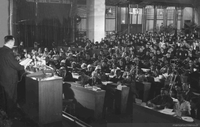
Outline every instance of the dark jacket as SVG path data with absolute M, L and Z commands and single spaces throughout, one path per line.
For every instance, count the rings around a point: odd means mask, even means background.
M 162 108 L 167 107 L 168 108 L 172 108 L 173 104 L 173 101 L 171 97 L 166 95 L 163 96 L 159 95 L 157 96 L 153 99 L 150 101 L 152 103 L 156 105 L 160 105 Z
M 18 71 L 23 71 L 24 69 L 24 67 L 20 65 L 16 59 L 15 59 L 12 49 L 9 48 L 5 46 L 1 48 L 0 49 L 0 72 L 1 70 L 0 75 L 0 86 L 1 84 L 4 88 L 7 94 L 12 98 L 13 98 L 16 91 L 18 80 L 19 80 L 18 75 Z
M 195 96 L 191 90 L 188 91 L 190 92 L 185 93 L 184 97 L 186 101 L 190 101 L 190 98 L 191 100 L 194 96 L 195 98 Z

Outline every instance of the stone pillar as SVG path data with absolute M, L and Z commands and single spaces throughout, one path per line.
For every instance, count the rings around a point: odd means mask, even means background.
M 192 9 L 192 23 L 195 23 L 195 12 L 196 10 L 194 6 Z
M 184 11 L 184 7 L 182 7 L 181 10 L 181 28 L 184 28 L 184 21 L 183 17 Z
M 146 32 L 146 23 L 147 17 L 146 19 L 147 15 L 146 9 L 147 8 L 143 7 L 142 16 L 142 31 L 143 33 Z
M 163 25 L 166 26 L 167 26 L 168 17 L 168 13 L 167 6 L 165 6 L 163 10 Z
M 121 31 L 121 7 L 117 6 L 116 9 L 117 7 L 116 12 L 116 30 L 119 34 Z
M 195 23 L 198 25 L 200 25 L 200 7 L 196 7 L 195 12 Z
M 157 7 L 158 6 L 154 5 L 154 18 L 153 31 L 156 32 L 157 30 L 156 31 L 157 21 Z
M 0 7 L 0 18 L 1 16 L 0 21 L 0 47 L 2 47 L 4 43 L 4 36 L 8 35 L 9 29 L 9 0 L 1 0 Z
M 73 0 L 71 3 L 71 10 L 72 10 L 71 14 L 72 20 L 71 19 L 72 28 L 72 32 L 73 30 L 72 35 L 72 40 L 74 43 L 75 39 L 76 37 L 77 39 L 77 33 L 78 35 L 77 30 L 77 24 L 76 20 L 77 12 L 77 0 Z
M 194 23 L 198 25 L 199 25 L 198 20 L 199 22 L 199 8 L 196 7 L 194 13 L 195 17 L 194 15 Z
M 104 39 L 105 35 L 105 0 L 87 0 L 87 38 L 91 39 L 90 40 L 95 42 L 96 41 L 100 42 L 103 37 Z
M 177 29 L 178 19 L 178 12 L 177 7 L 175 7 L 174 14 L 174 19 L 173 23 L 175 28 Z

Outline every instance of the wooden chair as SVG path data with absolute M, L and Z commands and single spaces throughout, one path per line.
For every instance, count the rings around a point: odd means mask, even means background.
M 63 83 L 63 111 L 66 112 L 70 113 L 71 114 L 75 114 L 76 101 L 74 97 L 74 94 L 70 87 L 71 87 L 71 84 L 65 83 Z

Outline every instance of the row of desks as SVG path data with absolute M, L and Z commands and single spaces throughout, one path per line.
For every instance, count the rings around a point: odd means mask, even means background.
M 71 89 L 73 90 L 75 97 L 76 100 L 83 106 L 89 109 L 94 110 L 94 118 L 97 119 L 101 118 L 102 116 L 104 103 L 105 95 L 106 91 L 104 90 L 94 90 L 92 87 L 86 88 L 75 82 L 66 82 L 70 84 L 71 84 Z M 120 94 L 121 97 L 120 102 L 120 107 L 121 113 L 125 113 L 127 105 L 127 103 L 129 92 L 129 87 L 124 86 L 126 87 L 121 87 L 120 90 L 121 91 Z M 108 84 L 104 83 L 102 84 L 106 85 Z M 117 84 L 112 84 L 115 85 Z
M 189 125 L 192 126 L 200 126 L 200 121 L 195 119 L 194 120 L 193 122 L 188 122 L 174 116 L 170 114 L 170 115 L 160 112 L 162 111 L 152 109 L 144 106 L 142 106 L 138 104 L 133 104 L 133 122 L 135 123 L 139 123 L 148 124 L 153 126 L 154 124 L 154 127 L 160 126 L 162 125 L 164 127 L 169 127 L 177 125 L 181 125 L 181 124 L 188 127 Z

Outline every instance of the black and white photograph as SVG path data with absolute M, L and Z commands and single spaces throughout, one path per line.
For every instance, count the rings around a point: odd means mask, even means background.
M 0 127 L 200 127 L 200 0 L 0 0 Z

